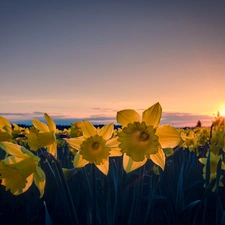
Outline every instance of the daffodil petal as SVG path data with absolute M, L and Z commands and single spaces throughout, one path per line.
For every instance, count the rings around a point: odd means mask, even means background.
M 11 135 L 9 133 L 0 131 L 0 141 L 2 142 L 3 141 L 7 141 L 11 139 Z
M 142 119 L 146 124 L 148 126 L 153 125 L 151 126 L 155 127 L 159 125 L 162 113 L 162 108 L 158 101 L 157 103 L 145 110 L 142 115 Z
M 118 137 L 113 137 L 115 138 L 109 139 L 106 143 L 106 147 L 110 147 L 111 148 L 110 153 L 110 157 L 115 156 L 120 156 L 122 155 L 121 150 L 122 149 L 117 146 L 121 143 L 118 141 Z
M 50 131 L 48 126 L 44 123 L 40 122 L 42 121 L 36 120 L 32 120 L 32 122 L 35 128 L 43 132 L 49 132 Z
M 0 177 L 1 181 L 1 185 L 5 186 L 5 190 L 11 190 L 9 191 L 13 194 L 18 194 L 22 193 L 23 188 L 25 188 L 27 182 L 25 177 L 19 173 L 18 172 L 17 170 L 6 164 L 4 160 L 3 160 L 1 161 L 0 162 L 0 172 L 1 176 Z
M 154 154 L 150 154 L 150 158 L 154 163 L 162 168 L 162 170 L 164 170 L 166 158 L 165 159 L 165 155 L 162 149 L 160 147 L 158 151 L 158 152 Z
M 12 128 L 7 126 L 4 126 L 3 129 L 5 131 L 11 135 L 12 135 Z
M 22 192 L 19 192 L 18 189 L 15 193 L 14 191 L 14 195 L 18 195 L 23 193 L 27 191 L 32 184 L 33 182 L 33 174 L 30 175 L 30 176 L 26 178 L 26 184 L 24 188 L 23 187 Z
M 20 158 L 24 158 L 25 156 L 21 150 L 22 147 L 19 145 L 9 142 L 0 142 L 0 148 L 1 148 L 7 152 L 9 154 Z
M 47 146 L 47 151 L 53 155 L 53 156 L 57 158 L 57 144 L 58 143 L 54 142 L 52 144 Z
M 95 164 L 98 169 L 103 173 L 106 175 L 108 174 L 109 168 L 109 161 L 108 160 L 104 160 L 103 163 L 102 163 L 99 165 L 97 165 Z
M 202 164 L 206 165 L 207 161 L 207 158 L 199 158 L 199 160 Z
M 91 136 L 93 136 L 97 134 L 96 128 L 92 125 L 89 121 L 83 120 L 81 124 L 81 127 L 84 137 L 87 138 Z
M 71 147 L 76 149 L 79 150 L 80 148 L 80 146 L 85 139 L 82 135 L 81 137 L 72 138 L 68 139 L 65 139 L 65 140 Z
M 106 147 L 114 148 L 119 146 L 120 142 L 118 141 L 118 137 L 116 137 L 109 139 L 106 143 Z
M 75 168 L 79 168 L 83 167 L 89 163 L 87 160 L 83 159 L 82 155 L 79 154 L 81 153 L 77 153 L 74 158 L 73 164 Z
M 104 137 L 102 138 L 106 140 L 107 140 L 111 138 L 113 133 L 114 127 L 113 123 L 109 124 L 108 124 L 104 126 L 99 130 L 97 130 L 97 132 L 99 135 L 100 136 Z
M 121 150 L 118 146 L 117 148 L 111 148 L 110 153 L 110 157 L 122 156 Z
M 222 161 L 221 168 L 223 170 L 225 170 L 225 163 L 223 162 Z
M 128 173 L 133 171 L 134 170 L 139 168 L 145 164 L 147 160 L 147 158 L 146 158 L 142 161 L 139 162 L 133 161 L 131 157 L 130 157 L 125 154 L 123 156 L 123 166 L 124 170 Z
M 117 113 L 116 119 L 117 117 L 117 123 L 121 124 L 124 127 L 126 127 L 128 123 L 139 122 L 141 122 L 141 118 L 139 114 L 134 110 L 130 109 L 125 109 L 127 110 L 122 110 L 118 112 Z
M 5 118 L 6 117 L 0 116 L 0 129 L 6 126 L 8 127 L 12 127 L 11 126 L 10 122 Z
M 45 112 L 44 116 L 48 125 L 50 131 L 54 131 L 55 132 L 56 131 L 56 127 L 55 123 L 51 117 L 46 113 Z
M 177 146 L 180 142 L 181 138 L 180 135 L 176 129 L 176 128 L 173 127 L 169 125 L 161 125 L 163 126 L 159 126 L 156 131 L 156 134 L 159 138 L 159 143 L 160 143 L 162 148 L 173 148 Z
M 34 173 L 34 182 L 37 187 L 39 190 L 40 194 L 40 198 L 42 198 L 44 194 L 44 192 L 46 180 L 45 174 L 43 170 L 39 167 L 35 168 L 37 169 L 37 172 Z

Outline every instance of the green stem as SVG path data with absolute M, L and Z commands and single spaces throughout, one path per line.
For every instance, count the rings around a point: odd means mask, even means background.
M 97 191 L 96 174 L 96 168 L 94 164 L 92 165 L 91 166 L 91 177 L 92 193 L 92 223 L 90 224 L 95 225 L 99 224 L 97 222 Z
M 64 191 L 63 192 L 65 204 L 66 207 L 65 208 L 66 213 L 69 216 L 71 225 L 77 225 L 79 224 L 77 216 L 73 202 L 70 191 L 65 178 L 61 165 L 60 161 L 57 159 L 51 154 L 47 152 L 41 151 L 41 154 L 48 160 L 54 161 L 55 163 L 56 169 L 58 176 L 58 182 L 56 176 L 51 167 L 49 163 L 48 164 L 56 180 L 58 186 L 60 190 Z M 62 189 L 60 187 L 61 185 Z
M 66 196 L 67 202 L 69 206 L 69 211 L 68 209 L 70 216 L 71 220 L 71 224 L 77 225 L 79 224 L 77 216 L 74 205 L 70 191 L 64 175 L 61 165 L 59 161 L 59 160 L 56 159 L 55 163 L 57 168 L 57 171 L 59 175 L 59 178 L 62 184 L 63 188 L 64 191 Z

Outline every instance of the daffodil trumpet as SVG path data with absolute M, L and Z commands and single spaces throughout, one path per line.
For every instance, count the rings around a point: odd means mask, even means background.
M 121 149 L 121 153 L 123 153 L 123 166 L 126 172 L 130 172 L 144 165 L 148 159 L 152 160 L 155 164 L 159 166 L 164 170 L 166 158 L 162 148 L 173 148 L 178 145 L 181 139 L 179 134 L 175 128 L 169 125 L 159 125 L 161 117 L 162 111 L 161 105 L 157 103 L 150 107 L 142 113 L 142 118 L 135 110 L 129 109 L 124 110 L 117 112 L 117 122 L 122 125 L 122 131 L 118 133 L 118 141 L 120 142 L 119 146 Z

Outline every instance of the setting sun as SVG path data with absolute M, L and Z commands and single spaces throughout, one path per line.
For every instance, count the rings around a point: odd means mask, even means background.
M 219 115 L 225 117 L 225 106 L 224 107 L 223 106 L 219 112 L 221 114 Z

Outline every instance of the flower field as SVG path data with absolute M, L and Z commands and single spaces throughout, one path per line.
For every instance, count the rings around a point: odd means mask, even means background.
M 145 224 L 158 225 L 190 225 L 221 225 L 225 224 L 225 191 L 224 184 L 225 156 L 225 120 L 218 113 L 210 127 L 201 127 L 201 124 L 193 128 L 187 129 L 176 128 L 168 124 L 160 125 L 162 110 L 161 104 L 157 103 L 148 108 L 140 116 L 135 110 L 129 109 L 118 111 L 116 116 L 117 122 L 122 126 L 116 130 L 114 124 L 107 124 L 100 127 L 96 127 L 86 120 L 72 124 L 66 129 L 59 130 L 50 116 L 45 113 L 46 123 L 33 119 L 31 127 L 22 127 L 15 124 L 10 124 L 6 117 L 0 117 L 0 220 L 2 225 L 30 224 L 61 225 L 81 224 L 94 225 L 141 225 Z

